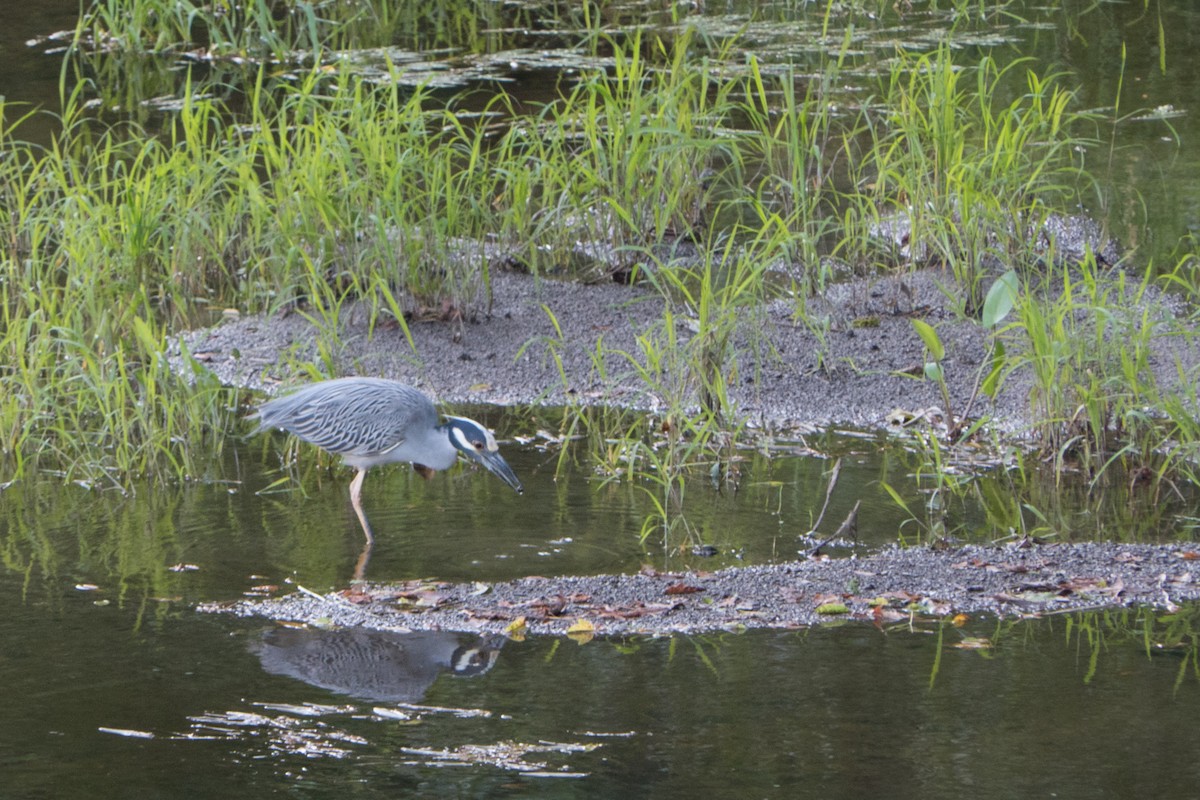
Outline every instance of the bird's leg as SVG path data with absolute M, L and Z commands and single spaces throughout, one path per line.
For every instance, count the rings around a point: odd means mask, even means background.
M 373 547 L 372 542 L 366 541 L 356 563 L 352 579 L 352 583 L 361 583 L 365 581 L 365 570 L 369 561 Z
M 361 488 L 366 472 L 360 469 L 352 481 L 350 487 L 350 493 L 352 504 L 363 530 L 365 537 L 364 547 L 356 563 L 353 580 L 359 582 L 364 580 L 366 567 L 373 549 L 374 537 L 361 505 Z
M 350 496 L 352 504 L 361 525 L 368 544 L 373 544 L 374 538 L 372 531 L 361 505 L 361 490 L 366 471 L 360 469 L 355 476 L 350 485 Z

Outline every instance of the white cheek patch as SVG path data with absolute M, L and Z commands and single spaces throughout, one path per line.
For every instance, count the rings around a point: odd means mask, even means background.
M 473 447 L 462 431 L 456 427 L 451 427 L 451 434 L 454 438 L 459 448 L 467 450 L 473 449 Z
M 489 452 L 497 452 L 499 448 L 494 436 L 489 430 L 472 420 L 460 417 L 447 417 L 450 419 L 455 420 L 465 426 L 470 426 L 477 435 L 483 438 L 484 449 Z M 478 440 L 472 441 L 463 430 L 454 425 L 450 430 L 456 444 L 460 449 L 471 450 L 476 450 L 476 444 Z

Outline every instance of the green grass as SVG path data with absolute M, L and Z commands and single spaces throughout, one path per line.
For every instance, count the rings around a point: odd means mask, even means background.
M 514 265 L 536 275 L 593 281 L 626 272 L 661 294 L 662 317 L 627 354 L 597 346 L 597 380 L 615 357 L 657 409 L 654 423 L 635 424 L 622 414 L 574 420 L 572 430 L 587 430 L 597 462 L 642 481 L 656 500 L 663 529 L 677 528 L 687 477 L 717 470 L 733 477 L 746 423 L 728 390 L 777 358 L 753 332 L 766 300 L 789 296 L 798 322 L 825 336 L 831 323 L 810 310 L 839 263 L 859 274 L 940 265 L 965 317 L 978 316 L 997 266 L 1055 265 L 1054 242 L 1034 234 L 1049 214 L 1067 212 L 1098 191 L 1077 154 L 1095 143 L 1096 116 L 1079 109 L 1064 75 L 986 58 L 972 66 L 951 46 L 918 55 L 899 51 L 855 99 L 840 90 L 856 61 L 850 33 L 836 34 L 831 5 L 820 28 L 831 46 L 810 74 L 765 63 L 741 50 L 739 39 L 683 24 L 664 32 L 609 24 L 616 11 L 600 3 L 578 9 L 580 67 L 536 103 L 491 86 L 487 95 L 404 87 L 400 66 L 360 71 L 327 55 L 384 41 L 457 42 L 473 53 L 506 46 L 492 3 L 439 6 L 302 3 L 285 16 L 271 4 L 252 3 L 213 17 L 222 5 L 95 3 L 80 25 L 75 53 L 92 75 L 66 94 L 60 134 L 44 147 L 21 141 L 23 109 L 0 107 L 0 301 L 5 309 L 0 344 L 0 442 L 11 477 L 51 468 L 73 478 L 122 485 L 135 475 L 167 480 L 207 475 L 224 438 L 237 427 L 238 396 L 189 365 L 180 376 L 163 358 L 170 337 L 230 306 L 250 314 L 295 309 L 313 320 L 324 362 L 301 367 L 322 375 L 336 359 L 344 313 L 364 307 L 372 326 L 431 316 L 457 322 L 487 313 L 492 270 Z M 1111 464 L 1148 465 L 1161 480 L 1197 473 L 1196 396 L 1155 387 L 1145 359 L 1152 338 L 1182 330 L 1115 312 L 1149 285 L 1110 285 L 1091 261 L 1079 271 L 1056 265 L 1046 283 L 1024 280 L 1013 320 L 997 335 L 996 385 L 1015 368 L 1033 373 L 1037 441 L 1061 463 L 1078 458 L 1097 476 Z M 217 61 L 180 85 L 160 57 L 202 42 Z M 124 122 L 103 123 L 86 110 L 90 97 L 129 110 Z M 148 93 L 178 95 L 177 111 L 154 115 L 139 105 Z M 1170 280 L 1194 301 L 1198 284 L 1183 260 Z M 903 247 L 880 230 L 885 224 L 908 231 Z M 787 283 L 767 275 L 778 264 L 789 266 Z M 859 3 L 847 15 L 877 13 L 877 4 Z

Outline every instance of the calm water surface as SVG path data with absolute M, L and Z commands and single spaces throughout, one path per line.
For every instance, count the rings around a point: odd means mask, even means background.
M 1200 9 L 1192 3 L 1157 0 L 1068 1 L 1061 5 L 1019 0 L 1000 8 L 981 2 L 979 18 L 951 19 L 942 4 L 917 1 L 906 15 L 846 14 L 835 4 L 827 32 L 826 3 L 731 1 L 701 4 L 701 14 L 680 6 L 688 23 L 716 41 L 735 37 L 768 68 L 788 65 L 804 76 L 842 46 L 843 29 L 852 23 L 853 35 L 843 78 L 849 97 L 870 95 L 877 64 L 893 56 L 898 48 L 927 52 L 948 40 L 964 59 L 990 57 L 1003 66 L 1023 57 L 1037 74 L 1062 73 L 1062 85 L 1076 90 L 1080 107 L 1100 110 L 1104 119 L 1091 134 L 1098 140 L 1082 157 L 1098 179 L 1098 191 L 1086 201 L 1090 213 L 1101 219 L 1140 265 L 1149 262 L 1170 270 L 1200 227 L 1200 69 Z M 0 0 L 0 95 L 6 100 L 57 111 L 62 52 L 57 42 L 26 44 L 53 32 L 73 29 L 80 9 L 77 0 L 51 0 L 37 4 Z M 531 51 L 563 49 L 579 43 L 578 20 L 559 27 L 543 6 L 514 1 L 495 17 L 495 27 L 484 32 L 485 51 L 517 51 L 520 61 L 529 61 Z M 605 24 L 615 33 L 646 25 L 653 29 L 675 30 L 668 16 L 658 4 L 614 4 Z M 150 97 L 181 91 L 187 72 L 168 59 L 156 64 L 135 63 L 126 76 L 133 85 L 136 75 L 145 78 Z M 520 100 L 550 101 L 562 67 L 526 70 L 519 75 L 499 74 Z M 56 125 L 46 117 L 26 123 L 21 135 L 47 143 Z M 1023 66 L 1012 71 L 1014 97 L 1026 90 Z M 456 41 L 431 59 L 447 59 L 456 46 L 469 53 L 468 43 Z
M 399 635 L 296 630 L 195 612 L 194 604 L 293 581 L 319 590 L 346 584 L 361 536 L 346 498 L 348 472 L 314 469 L 268 495 L 257 494 L 280 476 L 274 452 L 255 447 L 231 453 L 242 482 L 140 491 L 134 496 L 53 484 L 6 489 L 0 527 L 1 685 L 0 798 L 240 797 L 257 794 L 304 797 L 894 797 L 1193 797 L 1200 782 L 1200 743 L 1193 734 L 1200 688 L 1188 647 L 1145 650 L 1137 612 L 1018 621 L 974 620 L 961 628 L 931 620 L 882 630 L 860 622 L 810 631 L 630 639 L 498 641 L 448 634 Z M 381 580 L 426 575 L 464 579 L 728 563 L 792 557 L 823 495 L 821 458 L 781 458 L 753 473 L 762 488 L 715 500 L 698 490 L 697 527 L 717 531 L 737 520 L 717 559 L 691 561 L 637 541 L 648 503 L 635 487 L 600 488 L 581 470 L 554 479 L 542 452 L 515 449 L 511 459 L 529 489 L 522 498 L 482 472 L 455 472 L 425 483 L 401 468 L 371 474 L 365 500 L 381 541 L 369 574 Z M 845 468 L 839 495 L 865 497 L 861 528 L 896 531 L 894 507 L 862 488 L 883 469 L 876 459 Z M 467 763 L 438 755 L 467 746 L 511 748 L 546 745 L 504 763 Z M 790 483 L 785 502 L 763 502 L 785 476 Z M 1175 643 L 1158 625 L 1152 640 Z M 963 649 L 983 637 L 992 647 Z M 406 703 L 441 708 L 414 712 Z

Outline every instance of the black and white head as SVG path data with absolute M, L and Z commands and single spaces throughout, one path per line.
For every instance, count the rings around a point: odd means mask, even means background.
M 472 420 L 460 417 L 447 416 L 447 421 L 443 426 L 452 445 L 470 458 L 480 463 L 488 470 L 499 477 L 519 493 L 523 492 L 522 484 L 500 453 L 495 437 L 487 428 Z
M 498 658 L 500 646 L 486 643 L 478 643 L 468 646 L 460 646 L 452 654 L 450 664 L 453 674 L 462 677 L 472 677 L 484 674 L 491 670 Z

